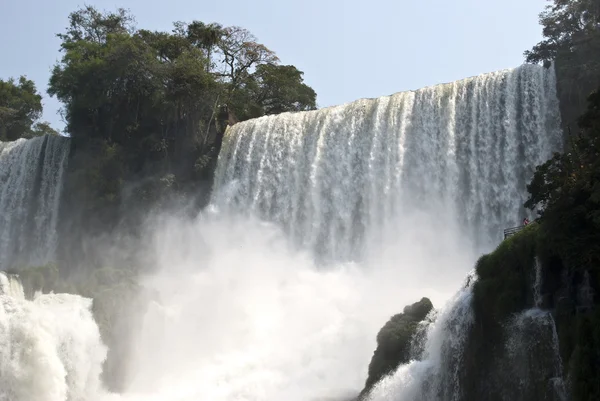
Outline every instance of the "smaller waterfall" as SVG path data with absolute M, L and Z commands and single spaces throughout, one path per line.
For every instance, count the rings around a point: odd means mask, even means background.
M 536 308 L 532 308 L 516 316 L 507 327 L 508 337 L 505 346 L 505 359 L 499 368 L 500 386 L 503 391 L 503 399 L 507 401 L 525 401 L 533 399 L 541 401 L 566 401 L 566 391 L 563 376 L 562 361 L 560 357 L 558 337 L 554 320 L 550 312 Z
M 56 231 L 63 177 L 65 171 L 69 152 L 69 139 L 58 136 L 47 135 L 27 140 L 21 139 L 11 142 L 0 142 L 0 269 L 6 269 L 23 265 L 42 265 L 54 260 L 57 243 Z
M 10 274 L 0 271 L 0 296 L 4 295 L 9 296 L 16 299 L 25 299 L 24 290 L 22 285 L 17 275 Z
M 534 307 L 515 316 L 506 327 L 507 337 L 505 345 L 505 359 L 500 362 L 499 373 L 499 387 L 502 391 L 506 401 L 513 401 L 534 399 L 542 401 L 563 401 L 567 399 L 566 388 L 563 378 L 563 367 L 559 349 L 559 342 L 555 322 L 551 313 L 542 309 L 543 301 L 542 291 L 543 279 L 543 268 L 539 258 L 535 257 L 534 262 L 534 275 L 533 289 Z
M 428 324 L 427 336 L 421 360 L 414 360 L 407 364 L 399 367 L 395 373 L 381 380 L 373 389 L 367 398 L 371 401 L 415 401 L 419 400 L 440 401 L 455 401 L 460 399 L 461 391 L 459 373 L 469 330 L 474 320 L 474 314 L 471 306 L 473 285 L 477 279 L 472 271 L 468 277 L 465 285 L 448 303 L 445 308 L 437 313 L 437 317 L 434 322 Z
M 541 264 L 538 257 L 536 255 L 535 260 L 535 277 L 533 289 L 534 293 L 534 305 L 536 308 L 540 308 L 542 304 L 543 300 L 541 293 L 542 289 L 542 269 Z
M 100 391 L 100 375 L 107 348 L 101 343 L 99 330 L 91 315 L 91 299 L 69 294 L 50 294 L 38 295 L 31 301 L 24 299 L 22 286 L 17 276 L 0 272 L 0 401 L 81 401 L 88 400 Z

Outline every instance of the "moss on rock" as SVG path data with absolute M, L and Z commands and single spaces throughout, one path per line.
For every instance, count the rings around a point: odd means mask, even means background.
M 411 355 L 411 347 L 412 339 L 416 332 L 419 323 L 424 320 L 427 315 L 433 308 L 431 301 L 427 298 L 422 298 L 420 301 L 405 307 L 402 313 L 392 316 L 388 322 L 384 325 L 377 335 L 377 346 L 370 363 L 365 387 L 361 393 L 361 398 L 368 393 L 373 386 L 385 376 L 394 372 L 399 365 L 409 362 Z

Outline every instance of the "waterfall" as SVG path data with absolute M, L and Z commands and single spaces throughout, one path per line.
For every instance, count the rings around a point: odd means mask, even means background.
M 524 401 L 532 399 L 554 401 L 567 401 L 567 392 L 563 376 L 563 366 L 560 354 L 558 336 L 554 319 L 550 311 L 542 310 L 543 300 L 542 292 L 543 278 L 543 266 L 537 255 L 533 262 L 534 269 L 533 294 L 534 306 L 514 316 L 504 327 L 506 333 L 505 352 L 498 365 L 495 381 L 498 393 L 502 394 L 505 401 Z
M 533 288 L 534 302 L 534 308 L 541 308 L 542 302 L 543 302 L 543 298 L 541 293 L 542 289 L 542 267 L 538 257 L 536 256 L 534 261 L 535 273 L 534 284 Z
M 388 236 L 415 230 L 415 225 L 428 224 L 457 225 L 456 231 L 471 239 L 479 249 L 495 246 L 502 238 L 503 228 L 517 224 L 523 217 L 527 183 L 537 165 L 546 160 L 561 147 L 562 139 L 554 70 L 532 65 L 525 65 L 514 69 L 491 73 L 455 82 L 375 99 L 365 99 L 316 111 L 268 116 L 234 125 L 226 133 L 215 178 L 215 204 L 249 212 L 281 225 L 297 243 L 333 259 L 358 259 Z M 423 216 L 414 222 L 408 218 L 415 215 Z
M 0 401 L 84 401 L 101 391 L 100 376 L 103 361 L 106 355 L 106 348 L 101 343 L 99 331 L 90 311 L 92 301 L 75 295 L 63 294 L 52 294 L 38 295 L 31 301 L 24 298 L 23 289 L 17 277 L 0 272 Z
M 23 287 L 17 275 L 12 274 L 8 274 L 4 272 L 0 271 L 0 296 L 3 295 L 18 299 L 25 299 L 24 291 Z
M 424 351 L 420 358 L 398 368 L 395 373 L 383 379 L 373 388 L 368 397 L 368 401 L 414 401 L 418 400 L 439 401 L 457 401 L 461 399 L 460 372 L 463 353 L 469 331 L 474 319 L 473 309 L 471 305 L 473 284 L 477 281 L 473 271 L 471 272 L 464 287 L 450 300 L 442 311 L 438 312 L 435 321 L 428 324 L 427 336 Z
M 218 161 L 211 207 L 194 219 L 171 216 L 151 221 L 141 245 L 154 270 L 140 283 L 157 295 L 136 337 L 123 394 L 106 394 L 98 381 L 106 351 L 91 313 L 91 299 L 65 294 L 38 294 L 32 301 L 24 298 L 17 277 L 0 273 L 0 401 L 166 401 L 289 400 L 348 399 L 360 393 L 379 328 L 403 306 L 426 295 L 436 306 L 450 300 L 419 327 L 413 350 L 414 360 L 377 384 L 369 395 L 371 400 L 459 401 L 462 392 L 460 369 L 474 315 L 472 307 L 474 276 L 470 275 L 458 294 L 452 295 L 479 251 L 502 240 L 502 229 L 522 220 L 525 187 L 536 166 L 562 146 L 554 70 L 528 65 L 459 81 L 309 112 L 289 113 L 242 122 L 228 129 Z M 69 141 L 56 136 L 0 144 L 0 268 L 51 262 L 56 245 L 56 223 L 63 175 L 68 157 Z
M 69 153 L 69 139 L 51 135 L 46 135 L 27 140 L 21 139 L 11 142 L 0 142 L 0 270 L 27 265 L 43 265 L 53 260 L 57 244 L 57 235 L 56 231 L 63 178 Z
M 554 401 L 566 401 L 566 390 L 563 378 L 563 368 L 559 350 L 559 342 L 554 320 L 551 313 L 540 309 L 536 307 L 525 311 L 515 316 L 506 328 L 507 336 L 505 355 L 498 368 L 497 379 L 499 392 L 503 394 L 503 399 L 507 401 L 526 401 L 532 399 Z

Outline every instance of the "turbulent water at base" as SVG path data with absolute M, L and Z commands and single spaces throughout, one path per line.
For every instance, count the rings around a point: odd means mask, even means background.
M 461 391 L 459 373 L 460 364 L 469 329 L 473 323 L 474 319 L 471 303 L 472 297 L 472 289 L 476 279 L 473 271 L 468 277 L 467 282 L 461 290 L 451 299 L 443 310 L 437 314 L 435 321 L 428 325 L 424 350 L 423 354 L 419 358 L 399 367 L 394 374 L 382 379 L 369 394 L 368 401 L 414 401 L 418 400 L 437 401 L 460 401 Z
M 524 213 L 525 187 L 536 166 L 561 147 L 561 133 L 554 70 L 532 65 L 525 65 L 518 68 L 483 75 L 455 82 L 375 99 L 367 99 L 311 112 L 279 114 L 239 123 L 228 129 L 221 152 L 216 179 L 216 188 L 229 188 L 229 197 L 214 202 L 225 203 L 281 224 L 298 243 L 332 259 L 355 259 L 370 251 L 379 252 L 372 245 L 399 230 L 412 230 L 411 226 L 403 223 L 405 216 L 421 211 L 439 218 L 450 216 L 461 228 L 461 234 L 471 239 L 479 249 L 494 246 L 502 237 L 502 230 L 521 221 Z
M 47 135 L 27 140 L 21 139 L 11 142 L 0 142 L 0 269 L 6 269 L 20 265 L 42 265 L 53 260 L 57 244 L 57 235 L 56 231 L 63 178 L 69 153 L 69 139 Z
M 99 393 L 100 387 L 99 373 L 107 351 L 100 341 L 100 334 L 90 311 L 92 301 L 75 295 L 63 294 L 48 294 L 36 296 L 34 300 L 26 300 L 23 294 L 23 289 L 17 277 L 0 272 L 0 401 L 88 401 L 91 394 Z

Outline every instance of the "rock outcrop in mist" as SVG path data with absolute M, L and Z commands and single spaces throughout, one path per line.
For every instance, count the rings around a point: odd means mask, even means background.
M 433 305 L 429 299 L 424 297 L 419 301 L 405 307 L 402 313 L 392 316 L 388 322 L 384 325 L 377 335 L 377 347 L 369 364 L 368 377 L 361 395 L 362 396 L 366 395 L 373 386 L 385 376 L 392 373 L 402 364 L 408 363 L 413 356 L 416 350 L 413 349 L 413 340 L 418 331 L 419 323 L 425 320 L 428 314 L 433 309 Z

